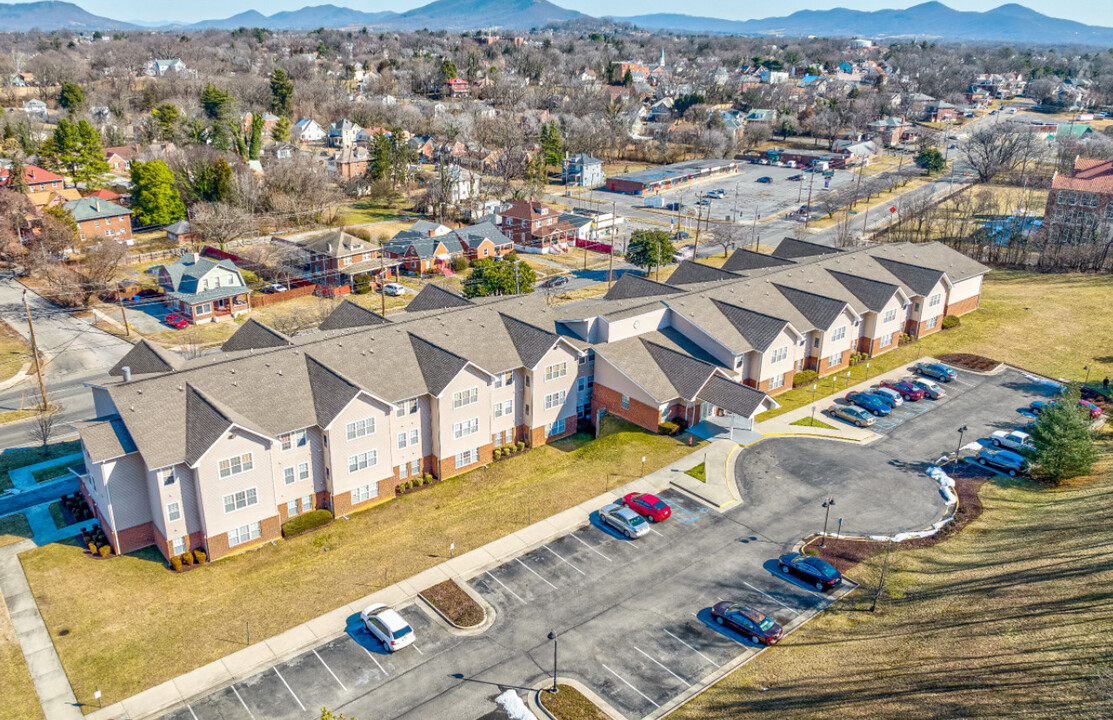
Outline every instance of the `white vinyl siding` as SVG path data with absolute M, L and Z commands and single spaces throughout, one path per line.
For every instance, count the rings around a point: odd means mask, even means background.
M 224 512 L 227 514 L 248 507 L 258 504 L 257 488 L 253 487 L 241 491 L 223 496 L 223 500 Z
M 783 346 L 773 350 L 770 357 L 770 363 L 778 363 L 787 359 L 788 355 L 788 346 Z
M 375 430 L 375 418 L 369 417 L 364 419 L 360 419 L 346 424 L 345 429 L 346 435 L 346 439 L 350 441 L 359 438 L 374 434 Z
M 253 469 L 253 464 L 252 453 L 248 452 L 241 455 L 219 461 L 219 475 L 222 479 L 230 477 Z
M 831 337 L 831 342 L 836 342 L 845 339 L 847 330 L 846 326 L 840 326 L 834 330 Z
M 232 530 L 228 534 L 228 543 L 229 547 L 239 545 L 261 537 L 261 525 L 258 521 Z
M 453 408 L 458 409 L 469 406 L 478 402 L 478 386 L 453 393 Z
M 308 441 L 307 431 L 303 429 L 280 435 L 279 437 L 282 451 L 288 451 L 295 447 L 302 447 L 306 445 Z
M 377 465 L 377 449 L 364 452 L 348 457 L 348 468 L 350 474 Z

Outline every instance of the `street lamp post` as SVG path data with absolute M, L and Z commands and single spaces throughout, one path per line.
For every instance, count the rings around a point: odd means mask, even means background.
M 816 409 L 815 400 L 818 384 L 816 381 L 813 385 L 812 412 L 811 415 L 812 422 L 812 426 L 816 425 L 815 424 L 815 411 Z
M 641 475 L 643 478 L 645 474 L 644 472 L 644 468 L 646 460 L 646 456 L 643 456 L 641 460 Z
M 557 684 L 557 656 L 558 642 L 556 634 L 551 630 L 548 634 L 548 639 L 552 640 L 554 644 L 553 677 L 553 682 L 551 687 L 549 690 L 550 693 L 556 693 L 558 689 Z
M 868 381 L 869 375 L 869 369 L 870 365 L 869 361 L 866 361 L 865 366 L 865 376 Z
M 955 457 L 956 463 L 959 461 L 962 447 L 963 435 L 969 428 L 965 425 L 958 429 L 959 439 Z
M 822 505 L 825 510 L 825 518 L 823 536 L 820 547 L 825 547 L 825 543 L 827 535 L 827 528 L 829 517 L 830 507 L 836 504 L 834 498 L 828 498 Z
M 1085 377 L 1084 384 L 1088 385 L 1088 381 L 1090 370 L 1089 366 L 1087 365 L 1082 368 L 1086 371 L 1086 375 Z

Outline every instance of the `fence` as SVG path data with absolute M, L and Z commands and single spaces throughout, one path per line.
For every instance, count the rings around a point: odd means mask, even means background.
M 612 253 L 612 245 L 595 241 L 577 239 L 575 242 L 575 246 L 579 248 L 585 248 L 592 251 L 608 254 Z
M 284 292 L 280 292 L 271 294 L 253 294 L 251 300 L 253 307 L 263 307 L 279 303 L 301 297 L 309 296 L 315 294 L 317 289 L 317 284 L 306 280 L 295 280 L 290 283 L 290 288 Z

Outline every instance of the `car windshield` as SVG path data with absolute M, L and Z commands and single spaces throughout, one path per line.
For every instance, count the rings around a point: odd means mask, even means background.
M 832 579 L 838 576 L 838 571 L 828 563 L 818 558 L 808 558 L 807 563 L 811 568 L 822 574 L 824 578 Z
M 633 526 L 638 526 L 646 523 L 645 519 L 639 515 L 635 515 L 629 519 L 629 523 Z
M 763 616 L 758 624 L 761 630 L 768 631 L 772 629 L 776 623 L 773 619 L 767 616 Z
M 668 508 L 667 504 L 660 500 L 657 500 L 651 504 L 652 508 L 656 510 L 663 510 Z

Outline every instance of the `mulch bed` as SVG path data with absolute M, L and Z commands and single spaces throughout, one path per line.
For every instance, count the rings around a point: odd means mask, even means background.
M 960 368 L 977 372 L 988 372 L 993 370 L 1002 364 L 998 361 L 978 355 L 965 353 L 950 353 L 938 356 L 938 359 L 942 362 Z
M 421 592 L 421 596 L 433 605 L 453 623 L 460 627 L 473 627 L 482 623 L 486 616 L 483 608 L 452 580 L 446 580 Z
M 968 463 L 962 463 L 958 466 L 948 465 L 945 470 L 955 482 L 955 489 L 959 499 L 959 507 L 954 520 L 932 536 L 893 543 L 893 549 L 902 550 L 932 547 L 956 534 L 982 513 L 983 507 L 978 494 L 983 483 L 990 479 L 991 474 L 979 467 Z M 807 551 L 816 551 L 819 557 L 828 562 L 841 572 L 845 573 L 861 562 L 884 552 L 887 543 L 883 542 L 827 538 L 825 547 L 819 547 L 819 538 L 806 545 Z

